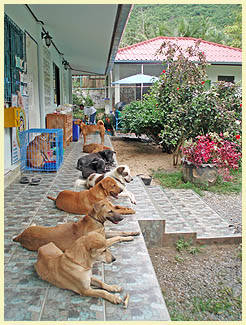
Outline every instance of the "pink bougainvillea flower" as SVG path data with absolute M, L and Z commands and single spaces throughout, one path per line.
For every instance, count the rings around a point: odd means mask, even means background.
M 242 107 L 242 104 L 240 104 L 240 107 Z
M 202 81 L 201 84 L 204 84 L 205 82 L 206 81 Z
M 166 71 L 167 70 L 163 70 L 162 73 L 165 73 Z
M 236 135 L 236 139 L 240 139 L 240 135 Z
M 181 88 L 177 87 L 177 91 L 178 90 Z

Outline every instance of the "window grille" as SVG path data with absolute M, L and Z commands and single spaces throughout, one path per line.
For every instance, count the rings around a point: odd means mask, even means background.
M 20 90 L 20 72 L 24 71 L 25 69 L 26 56 L 25 45 L 26 40 L 25 38 L 25 34 L 5 13 L 4 20 L 4 98 L 5 102 L 11 105 L 11 94 L 16 94 L 16 90 Z

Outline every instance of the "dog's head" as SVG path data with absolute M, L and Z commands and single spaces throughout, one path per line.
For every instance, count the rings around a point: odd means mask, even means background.
M 77 169 L 81 171 L 82 171 L 83 163 L 82 158 L 80 158 L 79 160 L 78 158 L 77 165 Z
M 122 181 L 123 178 L 123 182 L 130 183 L 133 179 L 130 173 L 130 170 L 128 166 L 126 165 L 121 165 L 116 168 L 116 177 L 118 176 L 120 181 Z
M 115 198 L 118 198 L 118 194 L 122 192 L 124 188 L 124 186 L 116 182 L 113 178 L 109 177 L 106 177 L 100 181 L 96 186 L 101 187 L 104 192 L 106 196 L 111 196 Z
M 93 231 L 94 232 L 90 232 L 85 236 L 85 247 L 90 256 L 93 261 L 93 262 L 98 261 L 100 261 L 106 263 L 110 263 L 116 260 L 114 256 L 112 254 L 107 247 L 107 241 L 104 236 L 98 233 Z
M 108 163 L 113 164 L 114 162 L 114 158 L 113 156 L 115 152 L 116 154 L 116 152 L 109 149 L 105 149 L 107 150 L 103 150 L 98 152 L 102 158 L 103 159 Z
M 96 219 L 103 224 L 106 220 L 108 220 L 115 224 L 117 224 L 124 219 L 121 215 L 113 211 L 112 210 L 105 202 L 106 201 L 100 201 L 95 204 L 94 204 L 93 208 L 89 213 L 89 215 Z

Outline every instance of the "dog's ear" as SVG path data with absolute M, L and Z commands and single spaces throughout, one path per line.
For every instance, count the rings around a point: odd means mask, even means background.
M 103 178 L 104 180 L 104 174 L 101 175 L 96 179 L 95 184 L 96 184 L 102 180 Z
M 117 171 L 121 176 L 123 174 L 124 168 L 125 167 L 119 167 L 118 166 Z
M 76 235 L 78 230 L 78 224 L 77 223 L 73 223 L 72 226 L 72 231 L 73 235 Z

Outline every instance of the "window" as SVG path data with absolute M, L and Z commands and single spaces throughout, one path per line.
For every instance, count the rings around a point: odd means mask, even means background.
M 21 90 L 21 83 L 20 74 L 25 72 L 26 66 L 25 41 L 25 35 L 21 29 L 6 15 L 4 17 L 4 98 L 5 102 L 11 105 L 11 95 L 16 93 L 17 90 Z
M 53 63 L 53 80 L 54 96 L 54 102 L 58 107 L 60 104 L 60 85 L 59 68 L 55 65 L 57 64 Z
M 218 76 L 218 81 L 222 81 L 234 83 L 234 81 L 235 77 L 233 76 Z

